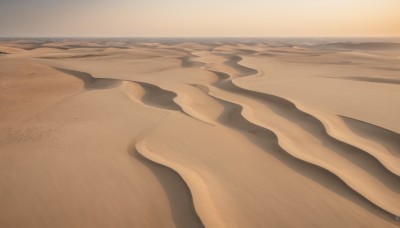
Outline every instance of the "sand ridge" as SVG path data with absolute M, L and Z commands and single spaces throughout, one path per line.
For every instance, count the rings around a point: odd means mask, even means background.
M 294 41 L 254 42 L 204 40 L 189 42 L 160 41 L 151 43 L 133 40 L 110 42 L 106 40 L 13 40 L 1 42 L 0 68 L 1 96 L 1 151 L 0 202 L 9 210 L 0 217 L 0 224 L 9 227 L 50 227 L 68 225 L 76 227 L 94 226 L 99 227 L 266 227 L 298 226 L 349 227 L 397 227 L 400 214 L 399 135 L 396 113 L 400 113 L 397 72 L 390 69 L 400 60 L 390 50 L 398 47 L 397 43 L 327 43 L 311 45 Z M 370 108 L 360 94 L 380 94 L 370 100 L 372 106 L 383 109 L 364 112 Z M 344 84 L 355 93 L 339 94 L 335 90 Z M 382 113 L 392 111 L 391 117 L 386 119 Z M 346 62 L 331 64 L 339 58 Z M 98 189 L 92 196 L 89 189 Z

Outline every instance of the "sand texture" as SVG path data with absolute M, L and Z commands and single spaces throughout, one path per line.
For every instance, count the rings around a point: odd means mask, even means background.
M 118 227 L 205 227 L 209 228 L 278 227 L 400 227 L 400 43 L 393 41 L 336 41 L 185 39 L 1 39 L 0 44 L 0 227 L 14 228 L 93 227 L 99 228 Z

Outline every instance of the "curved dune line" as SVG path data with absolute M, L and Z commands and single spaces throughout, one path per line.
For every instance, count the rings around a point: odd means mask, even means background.
M 333 43 L 320 44 L 315 46 L 315 47 L 320 48 L 325 48 L 334 50 L 337 49 L 360 50 L 387 50 L 400 49 L 400 45 L 399 43 L 391 42 L 363 42 L 359 43 L 339 42 L 331 42 Z
M 322 119 L 322 121 L 317 117 L 312 115 L 308 112 L 302 111 L 304 109 L 298 108 L 298 104 L 284 98 L 273 95 L 257 92 L 241 87 L 234 82 L 239 78 L 235 78 L 229 81 L 238 88 L 248 91 L 250 93 L 255 93 L 258 95 L 262 95 L 267 96 L 270 101 L 272 100 L 275 104 L 283 105 L 286 110 L 293 110 L 299 114 L 304 116 L 311 120 L 318 127 L 319 127 L 323 134 L 321 135 L 315 135 L 318 137 L 325 136 L 329 142 L 340 145 L 345 150 L 346 146 L 350 149 L 357 151 L 362 152 L 367 155 L 370 157 L 365 159 L 369 160 L 373 159 L 386 168 L 383 170 L 388 170 L 387 166 L 382 165 L 382 159 L 377 159 L 374 155 L 375 153 L 369 151 L 364 151 L 360 148 L 356 147 L 349 143 L 343 142 L 339 140 L 331 135 L 335 135 L 331 129 L 331 127 L 327 126 L 327 122 Z M 388 178 L 392 180 L 397 183 L 399 178 L 390 177 L 390 174 L 396 173 L 390 165 L 391 169 L 388 171 L 391 171 L 389 175 L 384 175 Z M 398 213 L 399 208 L 394 207 L 393 209 L 398 212 L 392 213 L 394 214 Z M 363 169 L 368 170 L 371 168 L 364 165 Z M 218 86 L 222 86 L 220 82 L 215 84 Z M 387 164 L 386 159 L 383 159 L 383 163 Z M 393 186 L 392 189 L 400 189 L 396 187 L 398 186 Z M 393 199 L 398 199 L 398 196 L 394 196 Z M 224 88 L 229 90 L 229 85 Z M 372 171 L 368 171 L 372 174 L 375 173 Z M 390 182 L 386 182 L 385 186 L 386 185 Z M 253 76 L 252 74 L 247 76 Z M 378 198 L 377 201 L 381 201 Z M 368 195 L 373 195 L 372 193 Z M 353 162 L 357 160 L 353 160 Z
M 192 57 L 197 57 L 197 56 L 191 53 L 190 54 L 179 58 L 181 61 L 181 67 L 185 68 L 196 67 L 200 67 L 205 65 L 205 63 L 198 61 L 192 60 Z
M 338 164 L 344 164 L 348 166 L 347 173 L 343 171 L 341 167 L 337 167 L 330 161 L 325 158 L 321 157 L 320 158 L 306 154 L 299 156 L 305 161 L 317 164 L 341 178 L 345 181 L 345 183 L 355 190 L 359 192 L 366 198 L 390 213 L 395 215 L 399 213 L 399 209 L 391 203 L 398 201 L 399 197 L 394 191 L 399 192 L 395 189 L 400 189 L 395 183 L 398 183 L 398 179 L 389 172 L 387 174 L 381 172 L 387 169 L 381 170 L 378 166 L 372 162 L 377 159 L 372 156 L 367 157 L 363 156 L 362 159 L 374 166 L 369 168 L 368 165 L 360 163 L 355 156 L 349 163 L 349 158 L 346 151 L 343 151 L 338 154 L 346 155 L 346 157 L 340 158 L 342 162 Z M 333 147 L 338 147 L 337 143 L 340 145 L 339 149 L 347 145 L 349 149 L 353 150 L 357 148 L 334 139 L 328 135 L 324 125 L 317 119 L 309 114 L 303 112 L 298 109 L 295 104 L 285 99 L 271 95 L 268 98 L 281 105 L 285 106 L 284 112 L 292 110 L 303 115 L 306 114 L 306 120 L 311 118 L 317 125 L 321 132 L 315 135 L 316 139 L 322 139 L 320 133 L 325 133 L 321 135 L 325 138 L 328 136 L 328 142 L 333 143 Z M 225 81 L 216 82 L 216 86 L 223 87 L 226 91 L 233 92 L 237 92 L 233 87 L 233 79 L 229 82 Z M 316 149 L 325 151 L 330 153 L 326 154 L 337 158 L 332 152 L 336 154 L 336 150 L 332 151 L 327 148 L 319 146 L 316 141 Z M 375 187 L 372 192 L 365 188 L 362 187 L 367 180 L 372 181 L 372 186 L 377 185 L 382 187 Z M 361 181 L 357 178 L 353 180 L 354 172 L 355 170 L 358 176 L 364 176 L 365 181 Z M 375 195 L 376 193 L 384 191 L 383 192 L 382 196 L 390 197 L 386 201 Z M 267 127 L 274 130 L 275 133 L 279 132 L 279 128 L 271 126 Z M 281 133 L 280 138 L 286 138 L 285 141 L 290 140 L 289 138 L 285 137 L 285 133 Z M 379 171 L 381 180 L 377 179 L 376 171 Z M 253 91 L 246 91 L 243 96 L 249 95 Z M 305 120 L 300 118 L 293 122 L 294 123 Z M 297 149 L 296 145 L 292 141 L 292 147 Z M 244 107 L 246 103 L 240 104 Z M 276 114 L 283 114 L 281 111 Z M 366 153 L 359 153 L 361 154 L 370 155 Z M 296 151 L 301 154 L 301 151 Z M 358 155 L 353 153 L 356 157 Z M 240 87 L 235 88 L 240 89 Z M 383 183 L 378 183 L 383 181 Z
M 185 104 L 188 102 L 183 98 L 181 98 L 182 94 L 180 91 L 175 91 L 170 89 L 163 86 L 156 85 L 152 83 L 146 82 L 132 81 L 128 81 L 131 83 L 136 83 L 138 86 L 132 86 L 135 84 L 131 84 L 131 89 L 125 89 L 125 93 L 132 99 L 140 103 L 151 107 L 158 108 L 166 110 L 174 111 L 178 111 L 183 113 L 197 120 L 207 124 L 214 125 L 212 122 L 199 113 L 188 104 Z
M 325 127 L 328 135 L 335 139 L 347 144 L 351 145 L 372 156 L 384 166 L 388 170 L 394 174 L 400 177 L 400 159 L 394 150 L 392 152 L 384 146 L 386 144 L 380 141 L 378 135 L 374 135 L 369 139 L 363 137 L 351 131 L 341 119 L 337 118 L 328 118 L 321 114 L 315 111 L 312 111 L 309 109 L 304 108 L 299 105 L 297 107 L 301 110 L 308 110 L 304 112 L 309 113 L 318 118 Z
M 220 220 L 218 213 L 209 195 L 208 190 L 206 185 L 200 176 L 194 172 L 188 169 L 183 166 L 169 161 L 158 155 L 151 150 L 147 145 L 145 139 L 146 136 L 151 133 L 151 132 L 164 118 L 156 125 L 156 126 L 150 129 L 141 136 L 137 141 L 135 147 L 138 153 L 145 158 L 153 162 L 168 168 L 176 173 L 180 176 L 187 187 L 191 193 L 192 198 L 194 207 L 196 212 L 202 223 L 199 227 L 216 227 L 214 228 L 225 227 Z
M 166 194 L 169 199 L 170 203 L 170 208 L 172 213 L 173 221 L 177 227 L 203 227 L 203 224 L 200 218 L 196 212 L 193 203 L 193 198 L 189 188 L 180 175 L 170 168 L 154 162 L 148 159 L 139 153 L 135 147 L 136 143 L 136 139 L 129 144 L 128 148 L 128 152 L 137 160 L 143 163 L 149 169 L 150 169 L 159 181 L 161 185 L 164 189 Z M 177 200 L 172 194 L 180 194 Z M 165 179 L 165 175 L 173 178 L 172 182 L 170 178 Z M 183 186 L 185 196 L 183 196 L 181 190 Z
M 145 91 L 143 96 L 141 97 L 141 101 L 147 105 L 159 108 L 175 111 L 183 111 L 182 108 L 173 100 L 176 98 L 177 94 L 163 89 L 160 87 L 150 83 L 136 81 L 135 83 L 139 84 L 144 90 Z
M 133 83 L 137 83 L 143 88 L 144 92 L 138 93 L 137 91 L 132 93 L 125 90 L 125 92 L 130 94 L 129 97 L 136 101 L 149 106 L 173 111 L 179 111 L 189 116 L 207 124 L 213 125 L 210 121 L 205 118 L 188 105 L 187 106 L 185 100 L 180 98 L 179 92 L 176 92 L 169 89 L 164 89 L 165 86 L 159 86 L 152 83 L 139 81 L 128 81 Z M 83 72 L 60 68 L 53 68 L 59 71 L 78 78 L 82 80 L 84 84 L 85 89 L 103 89 L 112 88 L 118 86 L 122 84 L 122 80 L 105 78 L 94 78 L 91 74 Z M 135 88 L 136 91 L 139 88 Z
M 136 81 L 127 81 L 125 82 L 130 83 L 125 86 L 129 88 L 124 89 L 125 94 L 133 100 L 144 105 L 154 108 L 161 109 L 168 111 L 176 111 L 183 112 L 182 108 L 174 102 L 174 98 L 177 96 L 176 93 L 164 90 L 154 84 Z
M 254 55 L 260 52 L 255 50 L 243 48 L 238 48 L 237 51 L 237 53 L 243 54 Z
M 338 140 L 348 144 L 354 146 L 376 158 L 385 168 L 394 174 L 400 177 L 400 160 L 398 156 L 394 155 L 381 144 L 380 145 L 379 140 L 369 140 L 351 132 L 344 127 L 340 125 L 339 121 L 335 121 L 324 117 L 320 114 L 318 117 L 324 125 L 329 135 Z M 314 117 L 319 114 L 313 113 Z M 312 113 L 312 111 L 307 110 L 308 113 Z M 304 109 L 299 106 L 299 109 L 305 110 Z
M 337 124 L 331 124 L 332 121 L 325 117 L 320 113 L 305 107 L 292 100 L 274 95 L 260 92 L 252 90 L 243 86 L 239 84 L 238 79 L 240 78 L 235 78 L 231 80 L 232 84 L 241 89 L 248 91 L 252 93 L 257 94 L 258 97 L 263 96 L 269 96 L 269 99 L 272 98 L 277 102 L 281 103 L 281 105 L 285 105 L 287 109 L 298 109 L 299 114 L 308 116 L 316 120 L 314 121 L 319 123 L 321 130 L 325 131 L 326 135 L 334 140 L 339 142 L 356 148 L 360 151 L 366 153 L 374 158 L 388 170 L 394 174 L 400 177 L 400 167 L 393 156 L 387 156 L 388 153 L 382 154 L 381 150 L 378 150 L 373 147 L 365 145 L 365 141 L 360 137 L 356 137 L 344 128 L 339 128 Z M 245 77 L 252 77 L 255 75 L 249 75 Z
M 388 153 L 382 153 L 382 149 L 386 150 L 381 147 L 378 149 L 373 146 L 369 146 L 365 144 L 365 139 L 350 132 L 344 127 L 340 127 L 336 120 L 334 125 L 333 121 L 324 115 L 314 110 L 305 107 L 292 100 L 269 94 L 255 91 L 245 88 L 241 86 L 236 82 L 232 79 L 232 83 L 238 87 L 247 90 L 252 93 L 259 93 L 263 95 L 268 96 L 276 97 L 275 100 L 279 102 L 281 99 L 282 104 L 286 105 L 288 109 L 297 109 L 300 115 L 306 115 L 313 119 L 314 125 L 319 125 L 320 130 L 324 133 L 328 140 L 336 141 L 336 143 L 340 143 L 355 148 L 359 151 L 367 154 L 374 158 L 378 162 L 386 169 L 395 175 L 400 176 L 400 166 L 394 161 L 399 160 L 392 156 Z
M 222 72 L 221 70 L 217 70 L 212 67 L 213 64 L 211 64 L 205 63 L 205 65 L 201 67 L 201 68 L 214 73 L 221 79 L 234 79 L 240 77 L 252 76 L 256 76 L 258 77 L 263 75 L 264 73 L 261 71 L 240 64 L 238 63 L 244 59 L 241 56 L 237 55 L 218 54 L 223 57 L 227 57 L 227 60 L 223 61 L 224 62 L 220 63 L 236 71 L 236 73 Z
M 101 78 L 96 78 L 91 75 L 91 74 L 84 72 L 67 69 L 54 67 L 52 68 L 55 69 L 61 72 L 75 77 L 80 79 L 84 82 L 84 86 L 86 90 L 95 89 L 104 89 L 113 88 L 120 85 L 122 81 L 117 79 Z
M 221 102 L 224 107 L 224 112 L 222 112 L 217 120 L 220 123 L 230 128 L 235 128 L 255 134 L 258 130 L 262 130 L 267 133 L 270 138 L 273 137 L 278 143 L 277 139 L 276 134 L 268 129 L 259 126 L 254 124 L 249 121 L 242 115 L 243 107 L 237 104 L 220 98 L 216 96 L 211 95 L 209 87 L 204 85 L 192 85 L 215 99 L 220 102 Z
M 314 119 L 322 124 L 321 126 L 328 136 L 343 143 L 353 146 L 362 151 L 374 157 L 379 162 L 387 169 L 394 174 L 399 175 L 400 173 L 400 167 L 392 162 L 390 158 L 382 157 L 381 152 L 374 149 L 370 147 L 362 146 L 365 144 L 358 142 L 361 138 L 354 137 L 350 141 L 346 136 L 350 135 L 347 130 L 347 134 L 344 138 L 339 135 L 344 134 L 342 131 L 346 131 L 344 128 L 340 129 L 335 125 L 331 124 L 329 120 L 325 117 L 315 111 L 308 109 L 301 105 L 289 99 L 270 94 L 260 92 L 252 90 L 241 85 L 237 82 L 239 78 L 234 78 L 230 81 L 238 88 L 246 90 L 250 92 L 255 93 L 262 95 L 268 96 L 281 103 L 287 105 L 288 108 L 294 108 Z M 258 74 L 251 74 L 243 75 L 243 77 L 254 77 L 260 75 Z M 235 65 L 243 66 L 239 62 L 244 59 L 242 58 Z
M 185 93 L 182 91 L 178 89 L 172 89 L 168 87 L 163 87 L 163 89 L 172 92 L 176 94 L 176 97 L 174 98 L 174 102 L 180 106 L 184 113 L 185 113 L 189 116 L 197 120 L 210 125 L 214 125 L 213 121 L 206 117 L 191 106 L 190 101 L 188 101 L 185 97 L 189 97 L 189 99 L 193 99 L 189 96 L 186 96 L 184 97 Z
M 335 77 L 324 77 L 327 78 L 341 80 L 362 81 L 361 82 L 381 83 L 392 84 L 396 85 L 400 84 L 400 79 L 393 78 L 389 78 L 371 77 L 364 77 L 358 76 L 360 77 L 339 77 L 341 78 Z
M 243 112 L 245 112 L 243 106 L 237 104 L 224 99 L 214 96 L 218 100 L 224 103 L 225 108 L 226 112 L 222 113 L 218 121 L 228 127 L 233 128 L 253 134 L 261 140 L 265 141 L 265 140 L 272 144 L 272 149 L 278 153 L 285 153 L 297 161 L 300 161 L 301 167 L 305 165 L 310 165 L 323 171 L 327 171 L 334 179 L 343 183 L 349 185 L 339 177 L 333 173 L 317 164 L 311 163 L 302 159 L 294 155 L 284 148 L 276 133 L 268 128 L 260 126 L 253 122 L 246 118 Z M 354 188 L 349 187 L 348 189 L 357 194 L 363 200 L 373 207 L 378 209 L 393 218 L 393 215 L 396 220 L 397 216 L 396 216 L 373 203 L 368 199 L 358 192 L 353 189 Z M 210 91 L 208 87 L 203 85 L 194 85 L 199 89 L 204 92 L 208 94 Z
M 144 96 L 146 91 L 145 92 L 144 88 L 137 83 L 130 81 L 124 81 L 122 86 L 121 88 L 125 95 L 126 95 L 132 100 L 143 105 L 145 105 L 141 100 L 143 96 Z
M 356 134 L 360 134 L 362 137 L 376 141 L 376 140 L 383 144 L 381 145 L 385 147 L 390 151 L 394 156 L 399 157 L 400 155 L 400 134 L 377 125 L 372 124 L 361 120 L 348 117 L 344 116 L 339 116 L 347 126 L 351 130 Z
M 174 94 L 173 101 L 176 105 L 178 105 L 181 111 L 191 117 L 197 120 L 207 124 L 214 125 L 213 123 L 198 112 L 194 109 L 191 106 L 186 99 L 182 97 L 183 95 L 182 91 L 174 89 L 172 89 L 168 86 L 160 85 L 161 86 L 156 86 L 166 92 Z M 155 85 L 151 83 L 147 83 L 147 84 L 155 86 Z
M 234 69 L 238 72 L 238 76 L 256 75 L 260 72 L 257 70 L 240 64 L 238 63 L 244 59 L 241 56 L 237 55 L 232 55 L 222 64 L 224 64 Z
M 211 89 L 209 94 L 212 96 L 230 103 L 235 103 L 243 108 L 242 116 L 251 123 L 263 128 L 274 133 L 278 139 L 278 142 L 282 149 L 294 157 L 306 162 L 320 167 L 321 168 L 330 172 L 342 180 L 348 186 L 369 201 L 389 213 L 395 216 L 398 216 L 400 212 L 399 208 L 394 205 L 391 205 L 390 201 L 383 201 L 375 193 L 390 194 L 392 195 L 391 199 L 398 201 L 398 194 L 394 195 L 383 186 L 371 193 L 368 191 L 371 186 L 362 182 L 360 184 L 352 173 L 351 175 L 351 170 L 344 170 L 331 164 L 326 161 L 321 160 L 304 152 L 299 147 L 294 141 L 278 128 L 264 123 L 258 120 L 253 115 L 254 110 L 244 103 L 240 103 L 231 99 L 227 98 L 229 96 L 221 96 L 217 94 Z M 361 173 L 364 173 L 361 169 Z
M 298 111 L 298 109 L 295 104 L 289 101 L 279 97 L 271 95 L 272 96 L 276 99 L 274 100 L 278 100 L 282 102 L 283 100 L 283 103 L 289 104 L 289 108 L 290 106 L 294 106 Z M 230 81 L 234 86 L 235 84 L 233 83 L 233 79 L 232 81 Z M 326 130 L 324 127 L 324 131 L 326 132 Z M 246 90 L 248 89 L 243 89 Z M 323 123 L 322 125 L 324 126 Z M 329 165 L 328 163 L 327 165 Z
M 228 74 L 223 72 L 212 70 L 207 70 L 217 75 L 217 81 L 213 82 L 216 83 L 218 83 L 218 81 L 231 79 L 231 76 Z
M 85 58 L 89 58 L 104 57 L 108 55 L 104 54 L 85 54 L 83 55 L 77 55 L 61 56 L 44 56 L 38 57 L 36 58 L 49 59 L 74 59 Z
M 236 83 L 239 78 L 232 78 L 227 82 L 226 77 L 221 80 L 215 82 L 214 85 L 232 91 L 232 86 L 244 91 L 235 91 L 238 92 L 242 92 L 251 93 L 262 100 L 267 100 L 277 105 L 281 108 L 297 112 L 297 114 L 309 119 L 316 126 L 331 140 L 338 141 L 334 143 L 342 143 L 365 153 L 373 157 L 389 171 L 398 176 L 400 172 L 400 166 L 394 162 L 398 159 L 393 160 L 392 157 L 382 156 L 381 152 L 370 147 L 362 146 L 364 144 L 359 142 L 358 137 L 352 137 L 352 141 L 345 137 L 339 137 L 345 129 L 338 129 L 337 126 L 332 125 L 327 119 L 317 112 L 307 109 L 292 101 L 291 100 L 274 95 L 259 92 L 248 89 Z M 257 70 L 254 69 L 255 75 L 249 74 L 242 76 L 245 77 L 254 77 L 260 75 Z M 235 67 L 240 66 L 239 62 L 243 59 L 235 58 L 236 63 L 230 66 Z M 225 75 L 230 75 L 226 73 L 208 70 L 218 75 L 222 74 Z M 208 69 L 206 65 L 204 68 Z M 226 85 L 229 83 L 233 85 Z M 348 132 L 346 135 L 350 135 Z M 225 60 L 224 64 L 226 64 Z
M 343 119 L 353 121 L 359 122 L 365 125 L 369 125 L 372 128 L 376 128 L 376 130 L 388 132 L 384 134 L 388 134 L 387 133 L 394 135 L 399 139 L 400 139 L 400 133 L 383 127 L 378 125 L 373 124 L 369 122 L 366 122 L 366 121 L 354 118 L 342 115 L 338 115 Z M 399 143 L 397 146 L 400 146 L 400 141 L 398 140 L 397 139 L 397 143 Z M 373 133 L 376 134 L 378 133 Z

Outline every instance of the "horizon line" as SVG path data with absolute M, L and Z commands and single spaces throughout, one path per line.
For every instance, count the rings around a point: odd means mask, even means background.
M 379 36 L 0 36 L 0 39 L 9 38 L 41 38 L 45 39 L 62 38 L 85 38 L 89 39 L 94 38 L 106 39 L 110 38 L 119 39 L 152 39 L 156 38 L 161 39 L 170 39 L 168 38 L 177 39 L 175 38 L 182 39 L 219 39 L 217 38 L 224 39 L 260 39 L 279 38 L 283 39 L 290 38 L 314 38 L 318 39 L 331 38 L 400 38 L 400 35 L 387 36 L 383 36 L 377 35 Z

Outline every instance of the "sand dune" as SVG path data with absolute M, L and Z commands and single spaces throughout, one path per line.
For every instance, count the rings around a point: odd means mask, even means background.
M 0 227 L 284 227 L 398 227 L 400 212 L 400 118 L 400 97 L 397 71 L 392 70 L 400 61 L 393 50 L 398 48 L 398 43 L 389 42 L 371 43 L 359 41 L 310 43 L 293 40 L 265 41 L 209 40 L 129 40 L 27 39 L 23 40 L 0 40 L 0 189 Z
M 400 49 L 400 45 L 399 43 L 387 42 L 360 42 L 362 43 L 356 42 L 332 42 L 334 43 L 323 44 L 319 46 L 330 48 L 336 48 L 354 50 L 387 50 Z
M 141 156 L 151 163 L 155 163 L 163 167 L 162 169 L 158 168 L 157 175 L 160 176 L 159 179 L 168 190 L 166 190 L 167 194 L 170 194 L 170 202 L 172 206 L 171 210 L 175 213 L 174 217 L 174 221 L 177 227 L 200 227 L 205 226 L 194 209 L 193 200 L 190 190 L 185 181 L 179 174 L 178 172 L 168 165 L 168 162 L 163 162 L 163 160 L 159 158 L 154 157 L 151 153 L 146 147 L 144 141 L 139 141 L 135 143 L 135 147 L 133 156 L 137 156 L 136 154 Z M 188 199 L 179 199 L 185 196 L 186 194 Z M 165 175 L 174 175 L 172 178 Z M 151 170 L 157 170 L 156 168 L 152 167 Z M 180 189 L 185 188 L 184 192 Z M 186 205 L 182 205 L 183 203 L 187 203 Z M 167 171 L 162 170 L 166 169 Z
M 386 78 L 368 77 L 345 77 L 340 79 L 343 79 L 352 80 L 368 82 L 381 83 L 396 84 L 400 84 L 400 79 L 392 78 Z
M 89 74 L 88 73 L 71 70 L 59 68 L 55 68 L 55 69 L 67 74 L 71 75 L 80 79 L 84 82 L 84 85 L 85 89 L 102 89 L 111 88 L 117 86 L 122 83 L 121 82 L 121 81 L 113 79 L 104 78 L 95 78 L 93 77 Z
M 399 179 L 386 172 L 374 161 L 375 159 L 363 156 L 363 152 L 328 137 L 326 139 L 323 137 L 324 133 L 323 125 L 319 124 L 316 120 L 300 113 L 285 102 L 281 103 L 286 107 L 284 111 L 277 107 L 274 111 L 280 114 L 274 119 L 274 113 L 261 111 L 263 104 L 258 104 L 254 101 L 258 98 L 254 97 L 237 103 L 241 105 L 245 105 L 250 109 L 245 113 L 249 113 L 251 122 L 260 126 L 264 126 L 268 129 L 272 129 L 285 144 L 284 148 L 288 151 L 294 156 L 305 161 L 315 164 L 327 169 L 340 177 L 344 179 L 344 181 L 363 195 L 364 190 L 368 199 L 372 198 L 373 203 L 382 204 L 383 208 L 394 214 L 398 214 L 398 209 L 396 205 L 398 204 L 397 190 L 399 189 Z M 300 138 L 307 142 L 314 140 L 307 137 L 306 133 L 299 133 L 303 131 L 299 127 L 307 130 L 308 134 L 313 134 L 317 140 L 323 142 L 324 147 L 316 148 L 308 147 L 311 145 L 302 145 L 296 144 L 297 149 L 289 142 L 293 141 L 287 137 Z M 375 193 L 370 192 L 375 190 L 383 193 L 387 198 L 386 203 L 381 203 L 381 197 L 375 201 Z M 229 96 L 225 94 L 225 99 L 230 96 L 230 102 L 238 101 L 241 98 L 232 99 L 235 95 L 240 93 L 234 90 L 236 93 Z M 331 161 L 336 160 L 337 166 L 332 170 L 326 161 Z M 284 125 L 284 131 L 290 131 L 292 132 L 281 133 L 282 126 L 277 122 L 281 120 Z M 260 122 L 267 115 L 271 120 L 267 121 L 266 125 Z M 306 146 L 301 150 L 310 151 L 304 155 L 301 151 L 297 152 L 301 146 Z M 273 102 L 281 102 L 279 98 L 273 97 Z M 369 188 L 358 187 L 359 184 L 363 185 L 368 184 Z M 213 94 L 224 94 L 217 90 L 213 90 Z M 293 116 L 288 116 L 290 109 L 294 110 Z M 280 119 L 286 115 L 290 122 Z M 350 177 L 354 175 L 363 180 L 361 181 Z M 257 110 L 258 121 L 253 110 Z M 293 122 L 299 123 L 301 126 L 294 126 Z M 355 165 L 346 162 L 350 159 Z M 297 136 L 293 135 L 295 131 L 299 131 Z M 345 158 L 337 157 L 337 153 Z M 309 152 L 314 151 L 315 157 Z M 377 184 L 383 180 L 383 185 Z M 354 154 L 349 154 L 352 149 Z M 374 184 L 369 186 L 369 181 Z M 318 146 L 317 142 L 312 146 Z M 378 187 L 374 190 L 372 186 Z M 308 120 L 312 125 L 307 124 Z M 326 153 L 321 153 L 327 149 Z M 217 97 L 222 98 L 221 96 L 216 95 Z M 370 170 L 366 173 L 363 171 Z M 328 151 L 332 151 L 334 154 Z

